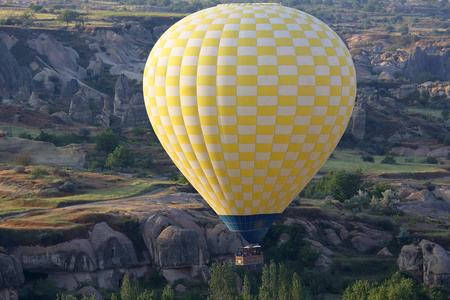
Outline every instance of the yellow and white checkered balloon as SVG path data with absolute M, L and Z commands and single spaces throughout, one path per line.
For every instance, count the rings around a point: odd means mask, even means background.
M 335 32 L 318 19 L 301 11 L 276 4 L 259 3 L 221 5 L 203 10 L 188 16 L 174 25 L 158 40 L 148 58 L 144 74 L 144 96 L 148 114 L 154 130 L 170 157 L 185 176 L 232 230 L 238 231 L 250 242 L 260 241 L 275 218 L 281 213 L 317 172 L 335 148 L 348 123 L 355 100 L 356 80 L 352 59 L 345 45 Z

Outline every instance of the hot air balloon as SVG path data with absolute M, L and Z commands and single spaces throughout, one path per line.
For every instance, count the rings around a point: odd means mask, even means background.
M 259 243 L 264 237 L 269 227 L 314 176 L 333 151 L 348 124 L 355 100 L 356 82 L 354 66 L 348 50 L 336 33 L 318 19 L 304 12 L 277 4 L 261 3 L 220 5 L 197 12 L 182 19 L 167 30 L 156 43 L 149 56 L 144 71 L 143 86 L 146 109 L 155 132 L 170 157 L 184 175 L 232 231 L 237 231 L 249 243 Z

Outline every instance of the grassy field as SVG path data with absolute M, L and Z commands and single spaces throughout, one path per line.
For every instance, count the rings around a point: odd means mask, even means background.
M 23 133 L 27 133 L 34 137 L 38 135 L 40 131 L 39 129 L 13 126 L 4 125 L 0 125 L 0 131 L 8 132 L 12 132 L 12 136 L 17 137 L 21 134 Z
M 349 171 L 354 171 L 360 169 L 364 173 L 407 173 L 422 172 L 445 171 L 444 167 L 450 164 L 446 160 L 444 165 L 438 164 L 429 164 L 419 163 L 424 158 L 415 157 L 413 162 L 406 163 L 404 157 L 394 157 L 398 164 L 382 164 L 380 163 L 385 156 L 374 156 L 374 163 L 362 161 L 361 156 L 362 153 L 357 151 L 339 150 L 335 150 L 333 153 L 333 157 L 328 159 L 328 161 L 321 167 L 321 172 L 327 172 L 344 170 Z
M 437 118 L 441 118 L 442 116 L 442 110 L 437 109 L 423 108 L 417 108 L 409 107 L 408 110 L 408 112 L 412 113 L 416 113 L 421 114 L 425 116 L 431 116 Z

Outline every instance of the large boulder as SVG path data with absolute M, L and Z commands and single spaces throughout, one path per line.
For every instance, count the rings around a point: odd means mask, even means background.
M 25 67 L 19 65 L 15 58 L 0 37 L 0 96 L 7 96 L 4 98 L 14 97 L 18 93 L 22 86 L 31 84 L 31 73 L 29 69 Z
M 15 289 L 9 288 L 5 289 L 0 289 L 0 300 L 19 300 L 18 293 Z
M 219 255 L 232 253 L 241 247 L 245 246 L 247 244 L 245 241 L 238 233 L 230 231 L 225 224 L 219 223 L 213 228 L 208 228 L 206 231 L 206 239 L 211 256 L 212 255 Z
M 442 285 L 448 289 L 450 289 L 450 254 L 441 246 L 427 240 L 423 240 L 418 244 L 404 245 L 397 260 L 397 264 L 400 270 L 410 271 L 412 275 L 430 286 Z
M 368 228 L 364 226 L 360 226 L 356 231 L 351 232 L 352 237 L 351 242 L 354 248 L 358 251 L 363 252 L 373 250 L 371 249 L 381 248 L 387 244 L 392 240 L 392 236 L 384 232 L 373 229 Z
M 431 286 L 440 285 L 444 286 L 450 290 L 450 256 L 448 252 L 441 246 L 435 243 L 433 243 L 427 240 L 422 240 L 419 245 L 420 245 L 422 249 L 423 259 L 423 281 Z
M 113 230 L 104 222 L 96 224 L 89 238 L 96 256 L 99 269 L 110 269 L 136 266 L 138 262 L 135 250 L 131 241 L 123 234 Z
M 22 265 L 25 270 L 43 272 L 67 271 L 70 272 L 91 272 L 97 269 L 97 264 L 93 249 L 90 243 L 87 239 L 78 239 L 48 247 L 30 246 L 22 246 L 14 249 L 13 254 L 20 259 Z
M 156 264 L 156 257 L 158 256 L 157 252 L 158 252 L 156 241 L 158 237 L 164 229 L 173 224 L 171 220 L 164 216 L 156 214 L 149 217 L 143 228 L 142 235 L 145 244 L 149 252 L 151 257 Z
M 204 236 L 193 230 L 187 229 L 183 229 L 177 226 L 170 226 L 163 230 L 156 240 L 156 246 L 157 250 L 156 255 L 154 258 L 156 264 L 160 267 L 175 267 L 195 265 L 203 265 L 209 262 L 209 253 L 206 241 Z
M 0 253 L 0 290 L 2 289 L 21 286 L 24 282 L 24 276 L 22 266 L 20 261 L 15 257 L 11 255 Z
M 72 120 L 79 122 L 88 124 L 92 124 L 93 123 L 93 119 L 92 112 L 89 107 L 89 102 L 86 96 L 83 91 L 78 91 L 71 99 L 71 100 L 69 112 L 69 116 L 70 116 Z
M 407 60 L 402 71 L 403 76 L 411 79 L 415 81 L 421 80 L 425 79 L 422 77 L 428 74 L 435 76 L 443 80 L 450 80 L 450 71 L 448 67 L 450 64 L 450 51 L 447 50 L 439 54 L 430 47 L 423 49 L 417 47 L 410 55 Z
M 428 217 L 438 219 L 445 221 L 450 221 L 450 203 L 444 200 L 445 198 L 437 199 L 435 195 L 431 192 L 427 190 L 423 190 L 416 192 L 412 193 L 405 199 L 409 201 L 400 202 L 397 206 L 397 208 L 404 213 L 410 215 L 414 215 L 422 217 Z M 437 193 L 440 198 L 444 196 Z

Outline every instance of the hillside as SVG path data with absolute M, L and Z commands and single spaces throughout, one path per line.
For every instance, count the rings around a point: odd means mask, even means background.
M 77 1 L 34 3 L 18 0 L 0 1 L 0 299 L 44 299 L 56 299 L 56 292 L 82 297 L 78 292 L 89 286 L 96 289 L 97 299 L 109 299 L 120 287 L 126 272 L 139 279 L 143 286 L 160 294 L 167 283 L 173 287 L 177 299 L 204 299 L 211 294 L 207 284 L 213 262 L 233 259 L 234 251 L 247 243 L 238 235 L 230 231 L 189 184 L 169 158 L 150 127 L 142 94 L 142 74 L 147 57 L 156 41 L 170 26 L 189 13 L 217 4 L 209 1 Z M 341 299 L 344 290 L 358 280 L 383 281 L 399 270 L 430 286 L 442 285 L 450 290 L 450 103 L 450 4 L 440 1 L 335 1 L 286 1 L 281 4 L 301 9 L 318 17 L 332 27 L 348 45 L 355 64 L 358 84 L 356 104 L 348 128 L 337 148 L 313 181 L 293 202 L 272 227 L 263 243 L 265 262 L 285 263 L 289 270 L 300 274 L 307 299 Z M 238 283 L 250 274 L 253 295 L 257 294 L 261 273 L 259 268 L 236 268 Z M 70 13 L 68 19 L 61 18 L 67 9 Z

